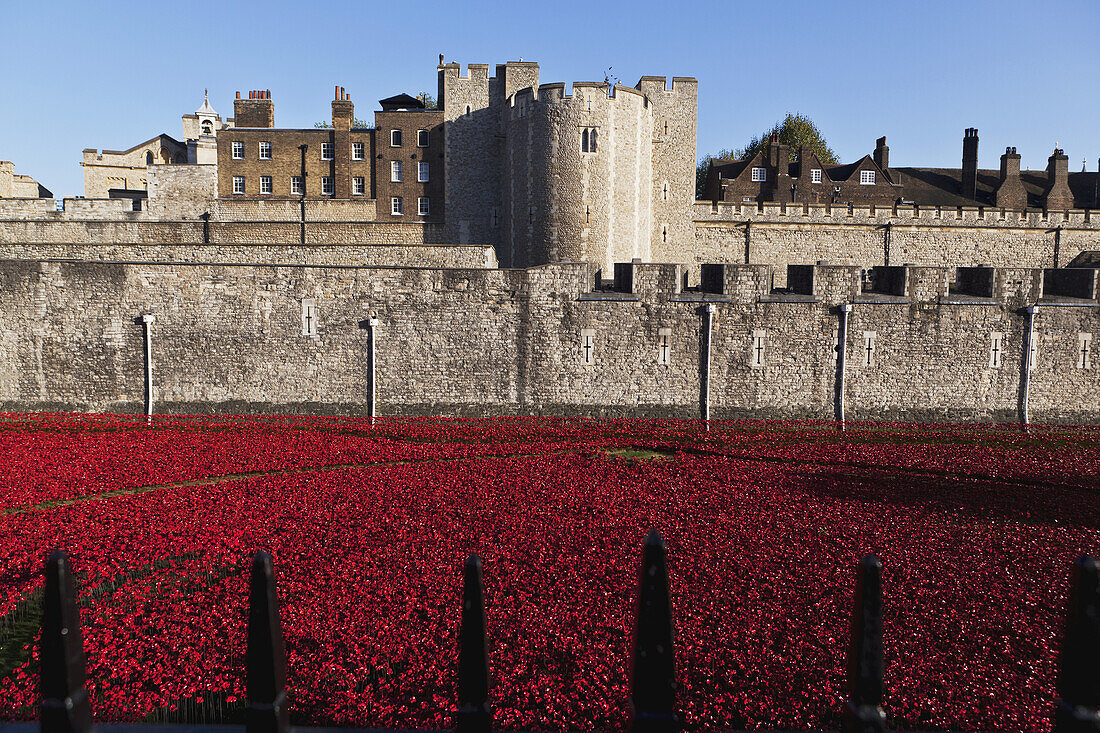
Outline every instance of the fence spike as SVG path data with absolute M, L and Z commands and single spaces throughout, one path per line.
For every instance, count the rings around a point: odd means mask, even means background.
M 883 692 L 882 602 L 881 562 L 875 555 L 867 555 L 860 560 L 858 567 L 847 666 L 847 683 L 849 698 L 844 714 L 843 733 L 872 733 L 884 730 L 886 721 L 881 704 Z
M 679 730 L 680 722 L 675 712 L 676 688 L 673 623 L 669 586 L 666 545 L 656 529 L 651 529 L 646 536 L 640 573 L 637 612 L 633 645 L 630 710 L 630 730 L 634 733 L 668 733 Z
M 86 689 L 86 671 L 76 594 L 66 553 L 57 548 L 47 556 L 42 635 L 40 645 L 40 674 L 41 686 L 40 723 L 42 733 L 86 733 L 91 727 L 90 711 Z
M 1074 562 L 1070 596 L 1066 614 L 1065 632 L 1060 657 L 1057 690 L 1059 699 L 1056 707 L 1055 728 L 1056 733 L 1073 733 L 1100 730 L 1100 641 L 1100 565 L 1095 558 L 1083 556 Z
M 455 730 L 459 733 L 489 733 L 492 725 L 492 714 L 488 697 L 489 677 L 486 620 L 484 601 L 482 564 L 477 555 L 471 554 L 464 564 L 463 572 L 464 578 L 462 618 L 460 633 L 458 689 L 458 707 Z
M 247 696 L 246 733 L 289 733 L 289 728 L 286 695 L 286 676 L 285 651 L 271 557 L 267 552 L 257 552 L 253 559 L 250 586 L 246 682 Z

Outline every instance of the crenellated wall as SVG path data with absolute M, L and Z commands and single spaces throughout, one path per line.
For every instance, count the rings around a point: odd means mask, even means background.
M 1100 362 L 1089 349 L 1100 326 L 1096 271 L 1069 277 L 1034 269 L 894 267 L 876 271 L 873 290 L 863 289 L 860 266 L 827 265 L 792 267 L 787 289 L 773 290 L 768 265 L 719 264 L 705 269 L 700 289 L 683 288 L 684 266 L 630 263 L 616 267 L 615 289 L 593 291 L 594 265 L 565 263 L 523 270 L 0 261 L 0 360 L 15 367 L 0 373 L 0 408 L 141 411 L 145 388 L 142 315 L 153 316 L 150 334 L 154 407 L 157 412 L 289 411 L 363 413 L 369 400 L 366 318 L 376 316 L 377 397 L 380 414 L 491 415 L 505 413 L 698 417 L 703 393 L 706 307 L 714 308 L 709 381 L 711 416 L 832 418 L 836 410 L 838 305 L 849 305 L 845 366 L 847 418 L 1017 420 L 1021 412 L 1027 306 L 1038 304 L 1028 406 L 1032 421 L 1100 422 Z

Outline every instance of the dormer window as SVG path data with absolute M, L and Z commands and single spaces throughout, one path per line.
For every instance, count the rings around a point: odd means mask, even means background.
M 876 172 L 873 170 L 864 170 L 860 172 L 860 185 L 874 185 L 876 182 Z
M 753 167 L 751 170 L 751 180 L 754 182 L 763 182 L 767 180 L 766 173 L 766 169 L 762 167 Z

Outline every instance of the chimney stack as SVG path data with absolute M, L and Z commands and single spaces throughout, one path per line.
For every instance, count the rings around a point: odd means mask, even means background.
M 1068 184 L 1068 158 L 1061 149 L 1055 148 L 1048 160 L 1047 172 L 1048 176 L 1048 187 L 1044 195 L 1043 202 L 1044 210 L 1068 210 L 1074 208 L 1074 200 Z
M 876 139 L 876 147 L 873 156 L 874 162 L 885 172 L 889 166 L 889 149 L 886 143 L 886 136 Z
M 974 128 L 967 128 L 964 133 L 963 144 L 961 180 L 961 195 L 972 200 L 977 199 L 977 192 L 976 188 L 977 180 L 978 144 L 978 130 Z
M 354 116 L 354 111 L 353 104 L 343 87 L 336 85 L 334 99 L 332 103 L 332 125 L 335 130 L 349 131 L 352 127 Z
M 999 183 L 993 197 L 993 202 L 995 206 L 1008 209 L 1025 209 L 1027 205 L 1027 193 L 1020 176 L 1021 160 L 1014 147 L 1006 147 L 1006 152 L 1000 157 L 1000 168 Z
M 248 93 L 248 99 L 242 99 L 239 91 L 234 102 L 234 122 L 236 127 L 269 128 L 274 128 L 274 108 L 270 90 L 253 90 Z

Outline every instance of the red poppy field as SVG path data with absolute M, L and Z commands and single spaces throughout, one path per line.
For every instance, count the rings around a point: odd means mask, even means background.
M 677 645 L 678 703 L 687 728 L 836 728 L 844 696 L 844 659 L 856 563 L 867 552 L 883 558 L 886 708 L 892 727 L 1049 731 L 1059 643 L 1072 559 L 1100 552 L 1100 430 L 897 424 L 851 425 L 843 433 L 824 423 L 716 422 L 708 432 L 695 422 L 547 420 L 450 420 L 298 418 L 157 418 L 153 422 L 106 416 L 5 415 L 0 424 L 0 718 L 32 718 L 37 700 L 37 634 L 44 556 L 54 546 L 68 551 L 78 584 L 93 711 L 98 720 L 232 720 L 243 698 L 247 581 L 251 555 L 260 548 L 273 553 L 286 639 L 292 722 L 306 724 L 441 728 L 453 723 L 462 560 L 473 551 L 484 561 L 495 725 L 505 729 L 621 729 L 626 719 L 630 636 L 643 534 L 655 526 L 668 544 Z

